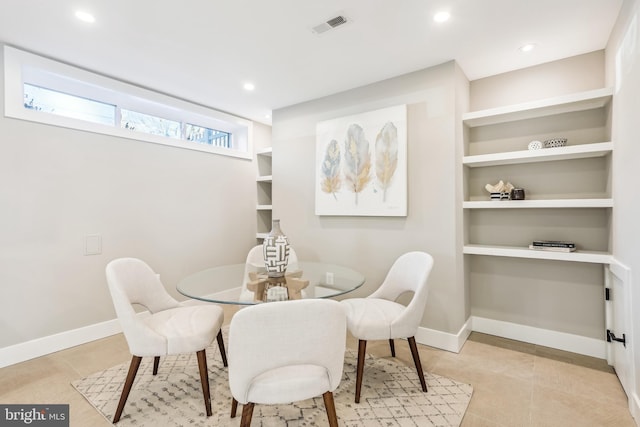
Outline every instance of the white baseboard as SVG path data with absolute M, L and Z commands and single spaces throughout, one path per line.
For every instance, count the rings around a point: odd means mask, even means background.
M 635 421 L 636 425 L 640 425 L 640 399 L 637 393 L 633 393 L 631 397 L 627 400 L 629 400 L 629 409 L 631 414 Z
M 466 340 L 471 332 L 471 324 L 469 319 L 462 327 L 457 334 L 453 334 L 427 328 L 423 327 L 420 327 L 417 332 L 415 338 L 418 343 L 456 353 L 459 353 Z
M 115 319 L 40 338 L 6 347 L 0 349 L 0 368 L 4 367 L 62 350 L 99 339 L 119 333 L 122 331 L 119 321 Z
M 597 339 L 566 333 L 523 325 L 486 318 L 471 316 L 471 320 L 472 330 L 479 332 L 525 342 L 585 355 L 603 359 L 606 359 L 606 343 L 604 339 Z

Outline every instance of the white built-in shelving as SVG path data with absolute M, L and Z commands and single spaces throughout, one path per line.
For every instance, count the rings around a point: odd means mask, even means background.
M 607 125 L 607 109 L 611 102 L 613 91 L 609 87 L 553 98 L 472 112 L 463 115 L 464 139 L 463 169 L 464 199 L 462 204 L 465 232 L 464 254 L 473 255 L 569 261 L 606 264 L 610 262 L 609 241 L 598 236 L 608 235 L 609 230 L 598 230 L 597 237 L 581 236 L 582 230 L 577 230 L 575 238 L 557 239 L 576 241 L 579 250 L 571 253 L 537 251 L 528 249 L 528 241 L 522 240 L 518 246 L 513 246 L 514 236 L 505 236 L 506 244 L 497 246 L 493 237 L 500 234 L 499 229 L 479 232 L 489 222 L 486 215 L 507 215 L 530 209 L 545 210 L 552 220 L 574 215 L 576 208 L 595 218 L 592 222 L 607 227 L 606 221 L 600 221 L 602 209 L 610 211 L 614 206 L 610 185 L 610 166 L 613 147 Z M 499 179 L 513 182 L 526 189 L 526 200 L 491 201 L 483 187 L 488 183 L 495 183 Z M 566 146 L 536 150 L 525 150 L 529 141 L 564 137 L 566 132 L 571 136 Z M 548 241 L 552 224 L 523 222 L 521 226 L 522 235 L 544 234 Z M 581 248 L 582 237 L 595 247 Z M 491 243 L 481 240 L 491 235 Z M 559 182 L 557 191 L 554 187 L 553 182 Z
M 264 239 L 270 231 L 272 222 L 272 178 L 272 148 L 269 147 L 256 152 L 257 171 L 258 170 L 256 181 L 257 185 L 257 197 L 258 203 L 256 207 L 257 217 L 257 231 L 256 238 L 259 240 Z

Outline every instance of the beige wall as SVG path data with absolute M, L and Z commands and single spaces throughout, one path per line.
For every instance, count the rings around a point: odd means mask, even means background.
M 0 348 L 116 318 L 103 274 L 105 265 L 114 258 L 128 256 L 143 258 L 160 273 L 167 289 L 176 296 L 175 286 L 181 277 L 200 269 L 218 264 L 243 261 L 249 248 L 255 244 L 256 165 L 251 161 L 39 124 L 8 118 L 0 117 L 0 326 Z M 83 256 L 83 241 L 85 234 L 102 235 L 102 255 Z M 257 146 L 270 146 L 270 127 L 256 124 L 254 131 Z
M 301 258 L 322 260 L 353 267 L 365 273 L 367 283 L 350 297 L 367 295 L 380 284 L 393 261 L 403 252 L 415 250 L 427 251 L 433 255 L 435 263 L 430 279 L 431 290 L 423 323 L 425 327 L 449 333 L 458 333 L 467 317 L 459 254 L 457 237 L 459 224 L 456 220 L 457 190 L 456 128 L 460 122 L 456 114 L 456 104 L 465 105 L 465 95 L 461 100 L 456 98 L 456 86 L 466 80 L 453 61 L 445 64 L 276 111 L 273 115 L 273 192 L 274 218 L 280 218 L 282 227 Z M 316 122 L 401 104 L 408 104 L 408 216 L 403 218 L 381 217 L 315 216 Z

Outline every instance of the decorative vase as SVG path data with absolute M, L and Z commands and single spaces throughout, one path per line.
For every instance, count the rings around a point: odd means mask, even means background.
M 282 231 L 280 227 L 280 220 L 274 219 L 272 222 L 272 229 L 263 242 L 263 255 L 268 277 L 283 277 L 285 273 L 288 263 L 290 246 L 287 237 Z

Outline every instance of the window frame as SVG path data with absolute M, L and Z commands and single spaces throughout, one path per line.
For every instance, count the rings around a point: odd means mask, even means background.
M 105 76 L 71 65 L 30 53 L 7 45 L 3 45 L 4 71 L 4 116 L 13 118 L 140 141 L 252 160 L 253 156 L 253 122 L 249 120 Z M 35 85 L 117 106 L 116 123 L 111 126 L 30 109 L 24 107 L 24 83 Z M 181 122 L 183 127 L 185 123 L 231 133 L 231 148 L 213 146 L 183 139 L 178 139 L 120 128 L 119 108 L 136 111 Z

